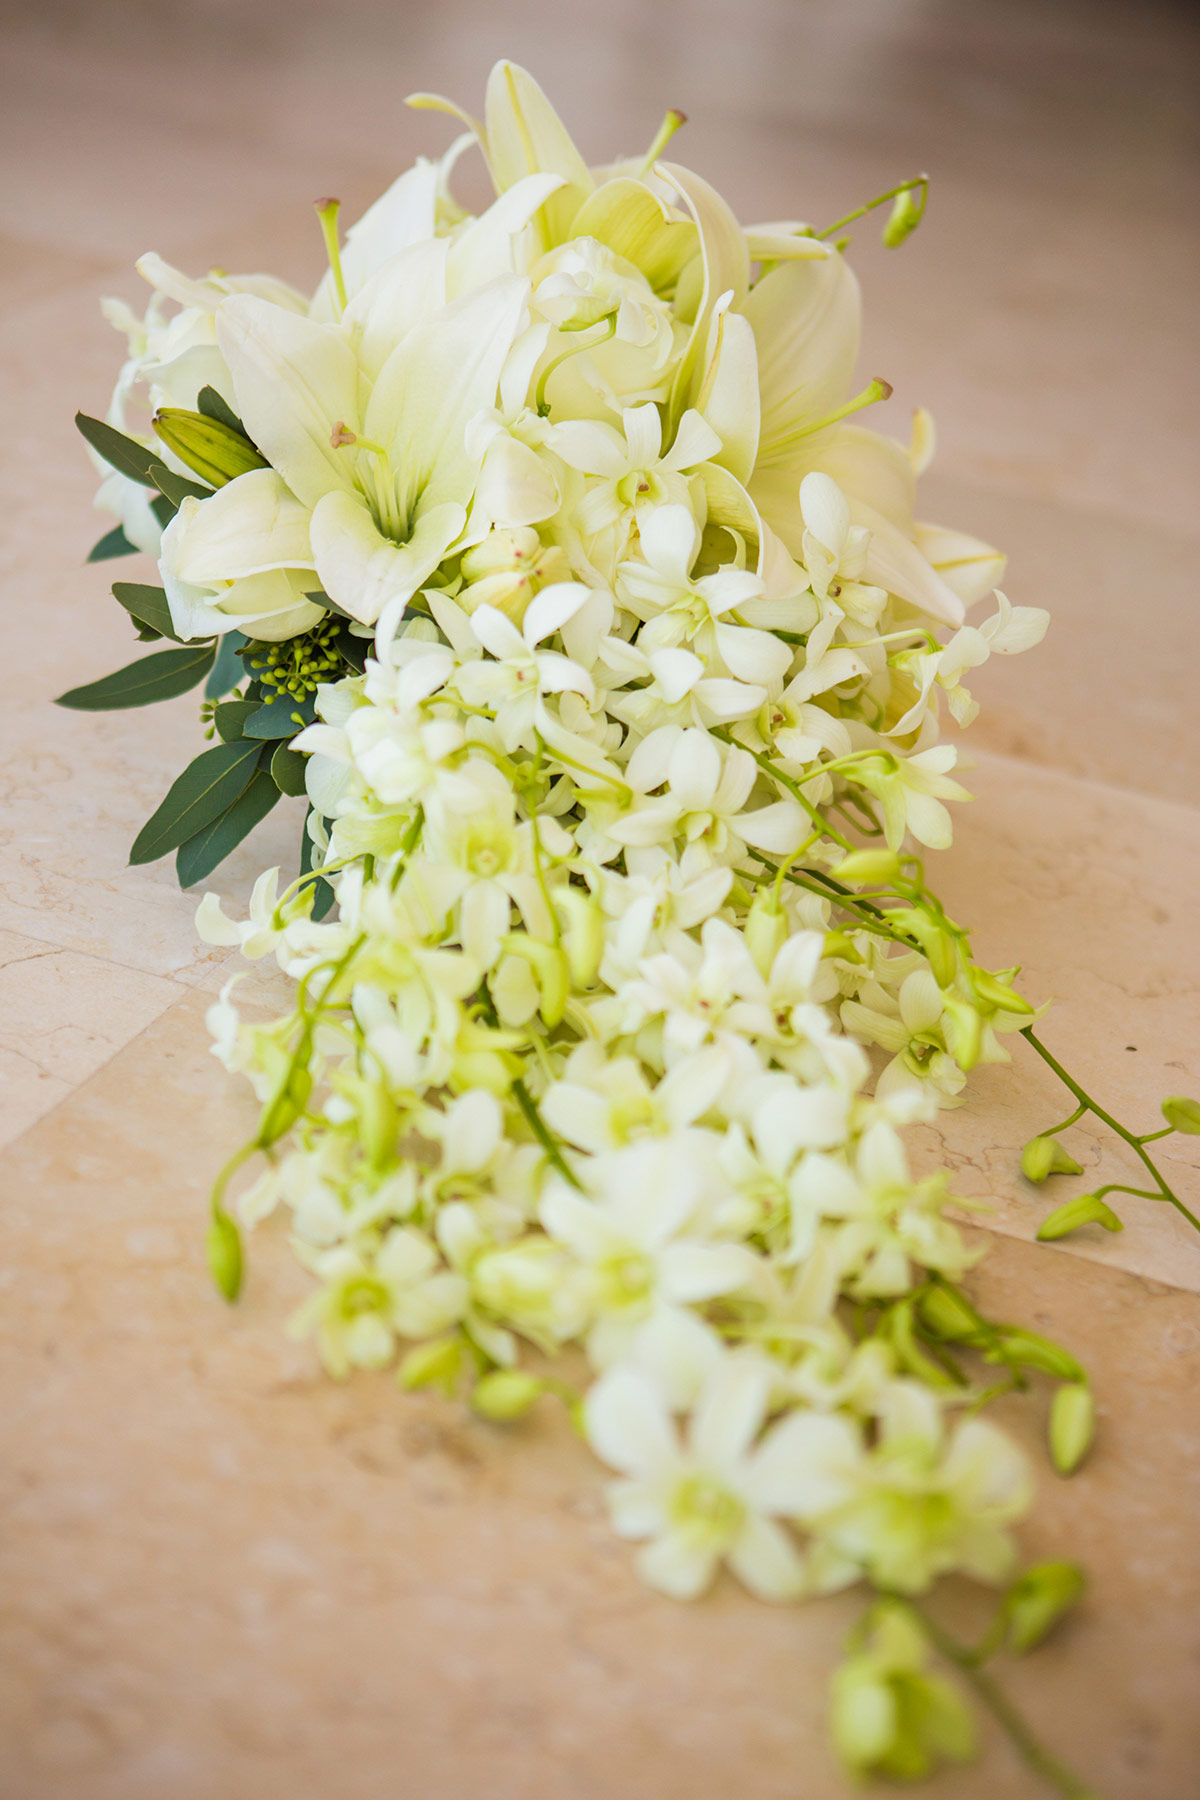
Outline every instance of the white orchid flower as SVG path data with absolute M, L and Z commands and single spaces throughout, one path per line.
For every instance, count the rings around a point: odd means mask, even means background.
M 584 497 L 575 508 L 575 523 L 585 536 L 594 535 L 622 521 L 628 521 L 636 511 L 675 502 L 688 503 L 688 474 L 720 450 L 720 440 L 696 411 L 685 412 L 669 451 L 662 455 L 662 420 L 658 407 L 650 403 L 622 410 L 622 431 L 600 421 L 569 420 L 552 427 L 548 440 L 555 453 L 569 466 L 593 478 Z
M 537 647 L 560 630 L 589 599 L 589 589 L 577 582 L 552 583 L 535 596 L 526 610 L 520 630 L 494 607 L 483 605 L 470 615 L 470 631 L 494 660 L 469 663 L 458 670 L 453 683 L 465 702 L 493 709 L 501 742 L 510 752 L 520 745 L 535 750 L 537 732 L 545 714 L 544 696 L 570 690 L 589 698 L 594 691 L 591 675 L 563 653 Z

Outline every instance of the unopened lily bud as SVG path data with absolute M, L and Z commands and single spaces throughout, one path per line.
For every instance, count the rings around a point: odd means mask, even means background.
M 426 1387 L 438 1387 L 448 1395 L 452 1394 L 461 1373 L 464 1359 L 464 1345 L 459 1337 L 452 1335 L 418 1344 L 402 1358 L 397 1371 L 397 1380 L 402 1387 L 410 1390 Z
M 162 408 L 153 417 L 152 426 L 159 439 L 188 467 L 215 487 L 222 486 L 239 475 L 269 466 L 248 438 L 228 425 L 197 411 L 175 408 Z
M 1123 1221 L 1097 1194 L 1083 1194 L 1062 1205 L 1044 1220 L 1037 1233 L 1038 1241 L 1054 1241 L 1088 1224 L 1097 1223 L 1110 1233 L 1123 1230 Z
M 881 885 L 891 883 L 898 879 L 902 872 L 901 858 L 892 852 L 884 850 L 861 849 L 852 852 L 830 872 L 837 880 L 851 884 L 864 884 Z
M 1049 1439 L 1052 1459 L 1058 1472 L 1067 1476 L 1080 1465 L 1092 1443 L 1095 1427 L 1095 1406 L 1090 1389 L 1085 1382 L 1073 1382 L 1061 1387 L 1055 1395 L 1050 1414 Z
M 1032 1182 L 1041 1183 L 1054 1174 L 1082 1174 L 1082 1167 L 1061 1145 L 1056 1138 L 1048 1136 L 1036 1136 L 1028 1141 L 1021 1152 L 1021 1172 Z
M 232 1302 L 237 1298 L 242 1283 L 243 1261 L 240 1233 L 234 1220 L 224 1210 L 214 1213 L 206 1234 L 206 1261 L 215 1286 L 227 1301 Z
M 771 888 L 766 888 L 757 894 L 746 918 L 744 933 L 747 947 L 760 975 L 766 978 L 778 952 L 789 935 L 788 921 Z
M 1166 1121 L 1175 1131 L 1190 1135 L 1200 1135 L 1200 1101 L 1187 1097 L 1173 1096 L 1164 1099 L 1161 1105 L 1162 1113 Z
M 460 566 L 465 582 L 474 583 L 495 574 L 518 572 L 530 569 L 536 562 L 543 548 L 538 532 L 532 526 L 492 530 L 462 556 Z
M 476 1412 L 492 1422 L 505 1423 L 513 1421 L 527 1413 L 545 1390 L 543 1382 L 530 1374 L 517 1370 L 498 1370 L 482 1377 L 471 1394 L 471 1405 Z
M 1023 1016 L 1032 1016 L 1037 1010 L 1025 997 L 1019 994 L 992 972 L 974 966 L 969 970 L 971 983 L 980 1001 L 996 1011 L 1004 1011 Z
M 1085 1590 L 1085 1577 L 1077 1565 L 1064 1561 L 1051 1561 L 1029 1567 L 1009 1589 L 1003 1608 L 1007 1618 L 1009 1647 L 1018 1654 L 1028 1652 L 1044 1639 L 1057 1621 L 1075 1605 Z

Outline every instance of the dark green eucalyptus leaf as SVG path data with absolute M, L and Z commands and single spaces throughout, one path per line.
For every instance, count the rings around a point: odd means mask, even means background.
M 359 673 L 364 671 L 366 658 L 371 648 L 371 641 L 357 636 L 348 629 L 343 629 L 338 636 L 336 646 L 339 653 L 349 665 Z
M 154 484 L 176 509 L 185 497 L 208 498 L 215 491 L 210 487 L 174 473 L 161 463 L 157 463 L 151 471 Z
M 79 412 L 75 416 L 76 426 L 88 442 L 110 466 L 130 479 L 145 486 L 157 486 L 153 469 L 163 467 L 157 449 L 142 445 L 107 423 Z
M 245 673 L 244 665 L 238 653 L 248 640 L 241 632 L 229 631 L 218 640 L 216 658 L 205 688 L 206 698 L 217 699 L 238 686 Z
M 249 435 L 243 424 L 218 391 L 211 386 L 207 385 L 201 389 L 197 399 L 197 409 L 207 417 L 215 420 L 238 432 L 249 439 Z
M 251 700 L 237 699 L 222 702 L 215 708 L 214 719 L 217 731 L 222 740 L 227 743 L 244 741 L 244 724 L 247 716 L 255 710 L 257 703 Z
M 281 743 L 271 757 L 270 772 L 280 792 L 293 797 L 305 794 L 305 768 L 307 759 L 302 753 L 292 750 L 287 744 Z
M 165 591 L 160 587 L 124 582 L 115 582 L 112 590 L 114 598 L 139 624 L 149 627 L 160 636 L 169 638 L 178 643 L 182 642 L 174 629 Z
M 93 547 L 86 559 L 87 563 L 95 563 L 137 553 L 138 547 L 127 538 L 122 527 L 118 525 L 102 537 Z
M 287 695 L 270 703 L 264 703 L 255 714 L 248 718 L 244 727 L 245 736 L 263 741 L 290 738 L 316 719 L 311 695 L 302 703 L 297 703 Z
M 179 846 L 176 858 L 177 875 L 181 886 L 186 888 L 208 876 L 266 815 L 278 801 L 280 792 L 268 771 L 258 768 L 246 788 L 228 808 L 207 826 Z
M 352 618 L 351 614 L 334 602 L 321 590 L 306 591 L 305 598 L 312 603 L 321 607 L 331 613 L 348 620 Z
M 144 643 L 163 641 L 163 634 L 146 625 L 134 617 L 131 621 L 137 628 L 135 633 L 136 641 Z
M 334 903 L 336 897 L 332 885 L 323 878 L 319 878 L 314 884 L 314 897 L 311 915 L 313 919 L 319 921 L 327 915 Z M 299 872 L 301 876 L 311 873 L 316 847 L 308 831 L 308 825 L 314 810 L 310 805 L 306 818 L 302 837 Z
M 201 644 L 155 653 L 93 683 L 73 689 L 58 697 L 56 704 L 76 710 L 91 711 L 114 710 L 145 705 L 177 696 L 195 686 L 205 675 L 214 658 L 212 644 Z
M 160 493 L 150 500 L 150 507 L 161 527 L 165 528 L 174 517 L 178 509 L 165 495 Z
M 221 743 L 200 754 L 178 777 L 164 799 L 138 835 L 130 853 L 130 864 L 146 864 L 175 849 L 219 818 L 247 788 L 260 762 L 261 745 L 240 743 Z

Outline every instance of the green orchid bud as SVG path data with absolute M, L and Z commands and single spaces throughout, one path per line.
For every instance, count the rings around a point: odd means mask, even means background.
M 1097 1223 L 1110 1233 L 1123 1230 L 1123 1221 L 1097 1194 L 1083 1194 L 1062 1205 L 1044 1220 L 1037 1233 L 1038 1241 L 1054 1241 L 1088 1224 Z
M 363 1081 L 355 1095 L 359 1140 L 371 1166 L 379 1170 L 393 1157 L 398 1135 L 398 1117 L 396 1107 L 385 1089 L 377 1082 Z
M 403 1357 L 396 1372 L 399 1385 L 408 1390 L 430 1387 L 440 1388 L 448 1397 L 452 1395 L 460 1377 L 464 1361 L 464 1344 L 459 1336 L 452 1335 L 425 1342 L 416 1346 Z
M 921 220 L 925 207 L 927 189 L 922 183 L 915 188 L 906 188 L 896 196 L 882 233 L 882 242 L 886 248 L 897 248 L 915 231 Z
M 996 1344 L 985 1353 L 985 1360 L 995 1363 L 1007 1360 L 1064 1381 L 1081 1383 L 1086 1381 L 1085 1370 L 1065 1348 L 1038 1334 L 1021 1328 L 1005 1326 L 998 1329 Z
M 226 424 L 199 412 L 177 408 L 162 408 L 153 416 L 152 425 L 157 437 L 188 467 L 215 487 L 220 487 L 242 474 L 269 466 L 247 437 Z
M 921 1297 L 917 1307 L 922 1321 L 936 1336 L 950 1342 L 971 1342 L 979 1337 L 978 1322 L 967 1304 L 952 1290 L 939 1285 L 932 1288 Z
M 766 978 L 777 953 L 789 935 L 787 918 L 776 898 L 773 888 L 763 888 L 756 896 L 747 916 L 744 930 L 747 947 L 760 975 Z
M 1077 1603 L 1085 1590 L 1086 1581 L 1082 1571 L 1072 1563 L 1064 1561 L 1049 1561 L 1029 1567 L 1012 1585 L 1001 1607 L 1007 1621 L 1009 1648 L 1017 1654 L 1027 1653 L 1045 1638 L 1058 1620 Z
M 1050 1414 L 1049 1441 L 1052 1459 L 1058 1472 L 1064 1476 L 1073 1473 L 1081 1464 L 1093 1440 L 1095 1428 L 1095 1409 L 1093 1397 L 1086 1381 L 1075 1381 L 1061 1387 L 1055 1395 Z
M 555 910 L 565 927 L 562 940 L 572 981 L 578 989 L 589 989 L 596 980 L 605 945 L 605 924 L 602 906 L 596 898 L 579 887 L 565 886 L 553 889 L 552 900 Z
M 989 1008 L 1022 1016 L 1033 1016 L 1037 1009 L 1023 996 L 1017 993 L 995 973 L 972 965 L 969 971 L 971 983 L 980 1001 Z
M 901 1367 L 934 1388 L 952 1388 L 958 1385 L 948 1371 L 935 1362 L 921 1347 L 916 1337 L 913 1318 L 913 1305 L 911 1301 L 902 1301 L 890 1309 L 887 1319 L 887 1332 Z
M 279 1139 L 292 1127 L 305 1110 L 313 1088 L 313 1072 L 305 1065 L 289 1066 L 281 1085 L 263 1108 L 256 1142 L 260 1148 L 265 1148 Z
M 1020 1164 L 1022 1172 L 1030 1181 L 1040 1184 L 1054 1174 L 1082 1174 L 1082 1167 L 1061 1145 L 1054 1136 L 1037 1136 L 1028 1141 L 1023 1149 Z
M 903 866 L 900 857 L 893 852 L 882 850 L 863 849 L 852 852 L 830 872 L 837 880 L 850 884 L 884 885 L 893 883 L 900 878 Z
M 237 1299 L 243 1279 L 243 1256 L 239 1230 L 233 1219 L 225 1211 L 216 1211 L 213 1215 L 206 1234 L 205 1248 L 207 1265 L 214 1284 L 225 1299 L 231 1303 Z
M 545 1390 L 544 1382 L 520 1370 L 497 1370 L 482 1377 L 473 1390 L 471 1396 L 471 1406 L 483 1417 L 495 1423 L 509 1423 L 526 1414 Z
M 917 942 L 929 961 L 932 973 L 939 986 L 947 990 L 951 988 L 958 970 L 958 946 L 954 937 L 935 923 L 925 911 L 917 908 L 899 908 L 887 911 L 887 923 L 911 935 Z
M 540 942 L 524 933 L 514 932 L 506 935 L 502 942 L 502 948 L 509 953 L 523 958 L 530 964 L 540 997 L 539 1011 L 546 1026 L 552 1028 L 562 1021 L 570 991 L 567 957 L 561 947 Z
M 848 934 L 841 930 L 830 930 L 825 933 L 825 939 L 822 955 L 823 959 L 839 959 L 861 965 L 865 960 Z
M 1175 1131 L 1189 1135 L 1200 1135 L 1200 1101 L 1188 1097 L 1172 1096 L 1163 1100 L 1161 1104 L 1162 1113 L 1166 1121 Z

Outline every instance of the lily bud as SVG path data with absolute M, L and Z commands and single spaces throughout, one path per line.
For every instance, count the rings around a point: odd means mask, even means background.
M 269 466 L 247 437 L 222 422 L 199 412 L 177 408 L 162 408 L 153 416 L 152 425 L 157 436 L 186 466 L 215 487 L 222 486 L 239 475 Z
M 505 1423 L 513 1421 L 527 1413 L 545 1390 L 543 1382 L 530 1374 L 517 1370 L 498 1370 L 482 1377 L 471 1394 L 471 1405 L 476 1412 L 492 1422 Z
M 446 1336 L 417 1345 L 402 1358 L 397 1371 L 397 1380 L 403 1388 L 410 1390 L 426 1387 L 438 1387 L 449 1397 L 457 1384 L 463 1366 L 464 1350 L 462 1340 L 456 1336 Z
M 861 849 L 852 852 L 830 872 L 839 881 L 857 885 L 864 884 L 881 885 L 891 883 L 898 879 L 902 872 L 901 858 L 893 852 L 883 850 Z
M 776 956 L 788 936 L 788 920 L 771 887 L 757 893 L 746 919 L 744 933 L 747 947 L 759 973 L 765 980 Z
M 1175 1131 L 1190 1135 L 1200 1135 L 1200 1101 L 1188 1097 L 1172 1096 L 1163 1100 L 1161 1104 L 1162 1113 L 1166 1121 Z
M 1028 1141 L 1022 1150 L 1021 1169 L 1026 1178 L 1035 1183 L 1041 1183 L 1051 1175 L 1060 1173 L 1073 1174 L 1082 1173 L 1082 1167 L 1061 1145 L 1055 1137 L 1037 1136 Z
M 1090 1389 L 1085 1382 L 1073 1382 L 1061 1387 L 1056 1394 L 1051 1408 L 1049 1438 L 1052 1460 L 1060 1474 L 1069 1475 L 1080 1465 L 1092 1443 L 1095 1427 L 1095 1406 Z
M 228 1213 L 220 1211 L 214 1213 L 206 1235 L 206 1259 L 210 1274 L 218 1290 L 228 1302 L 233 1302 L 237 1297 L 242 1283 L 243 1261 L 241 1242 L 238 1227 Z
M 1032 1566 L 1021 1575 L 1009 1590 L 1004 1603 L 1004 1611 L 1007 1617 L 1009 1648 L 1019 1654 L 1029 1651 L 1044 1639 L 1055 1624 L 1082 1597 L 1086 1584 L 1084 1574 L 1076 1565 L 1065 1561 L 1052 1561 Z

